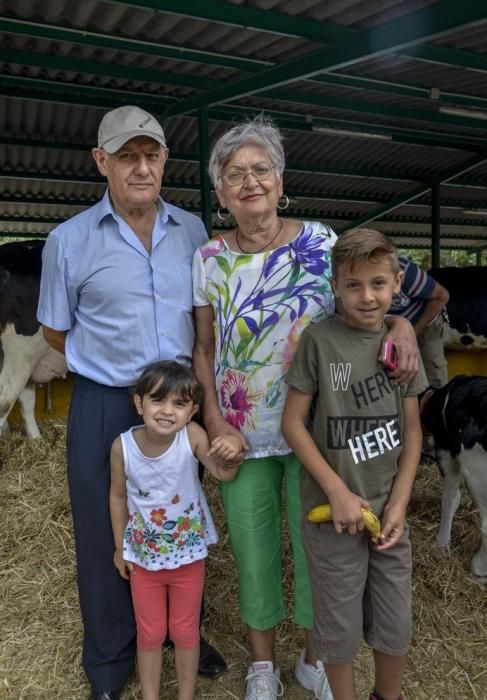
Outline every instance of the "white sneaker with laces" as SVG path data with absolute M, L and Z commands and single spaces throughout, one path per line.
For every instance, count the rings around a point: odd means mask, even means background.
M 283 695 L 283 687 L 280 678 L 280 668 L 274 668 L 272 661 L 257 661 L 250 666 L 246 677 L 247 685 L 246 689 L 245 700 L 275 700 Z
M 316 666 L 305 663 L 305 650 L 303 650 L 295 667 L 295 676 L 302 686 L 306 689 L 314 691 L 314 696 L 316 700 L 334 700 L 325 671 L 323 663 L 318 660 Z

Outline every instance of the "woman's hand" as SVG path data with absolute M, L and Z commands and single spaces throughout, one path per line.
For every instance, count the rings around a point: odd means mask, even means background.
M 216 438 L 211 442 L 211 446 L 208 452 L 208 456 L 215 456 L 219 457 L 223 460 L 233 462 L 238 458 L 242 451 L 242 445 L 241 436 L 229 435 L 224 436 L 220 436 Z
M 398 354 L 398 366 L 395 370 L 390 371 L 390 375 L 398 385 L 409 382 L 417 373 L 419 368 L 419 350 L 414 329 L 410 322 L 405 318 L 398 316 L 388 315 L 385 320 L 389 330 L 383 341 L 390 340 L 395 344 Z M 382 353 L 383 345 L 380 351 Z
M 225 466 L 233 467 L 240 464 L 244 460 L 249 447 L 245 437 L 225 420 L 221 415 L 215 416 L 210 420 L 205 420 L 205 426 L 207 430 L 211 447 L 209 455 L 213 454 L 225 462 Z M 212 452 L 214 445 L 218 446 L 222 444 L 221 440 L 229 438 L 232 449 L 237 450 L 234 456 L 227 458 L 220 454 Z

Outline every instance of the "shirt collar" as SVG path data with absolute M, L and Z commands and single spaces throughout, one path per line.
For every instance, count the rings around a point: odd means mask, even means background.
M 183 224 L 180 209 L 164 201 L 160 195 L 157 202 L 158 213 L 161 223 L 166 224 L 169 218 L 172 219 L 175 224 L 179 225 Z M 110 216 L 114 219 L 116 215 L 110 200 L 109 193 L 109 188 L 107 187 L 103 196 L 103 197 L 98 204 L 98 208 L 96 224 L 99 225 L 105 217 Z

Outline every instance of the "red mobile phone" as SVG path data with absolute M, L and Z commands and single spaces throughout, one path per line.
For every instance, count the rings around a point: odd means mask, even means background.
M 396 369 L 398 365 L 398 355 L 396 347 L 392 341 L 388 340 L 384 344 L 382 354 L 380 360 L 384 365 L 387 369 L 392 370 Z

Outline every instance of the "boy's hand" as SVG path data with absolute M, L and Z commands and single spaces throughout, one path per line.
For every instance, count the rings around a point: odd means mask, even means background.
M 406 510 L 403 506 L 397 505 L 391 505 L 387 504 L 385 508 L 381 530 L 380 542 L 377 543 L 377 550 L 385 550 L 394 546 L 399 540 L 405 528 L 406 514 Z
M 242 462 L 246 452 L 246 444 L 241 436 L 233 435 L 225 435 L 215 438 L 211 443 L 210 450 L 207 452 L 208 456 L 215 456 L 226 462 L 228 467 L 232 468 L 238 465 Z
M 114 555 L 114 562 L 115 566 L 118 570 L 122 578 L 128 580 L 130 576 L 134 571 L 134 567 L 132 563 L 123 559 L 122 554 L 119 550 L 115 550 Z
M 353 535 L 364 529 L 364 521 L 362 511 L 362 507 L 369 508 L 369 503 L 346 488 L 346 487 L 332 496 L 329 496 L 335 530 L 339 534 L 345 531 Z

